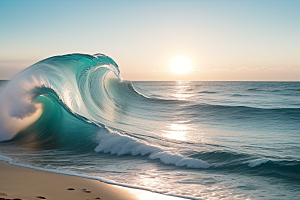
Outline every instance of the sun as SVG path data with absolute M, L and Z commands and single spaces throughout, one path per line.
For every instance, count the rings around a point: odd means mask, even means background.
M 176 58 L 172 60 L 170 67 L 171 71 L 178 74 L 183 74 L 189 72 L 191 69 L 191 65 L 190 60 L 183 56 L 180 56 L 176 57 Z

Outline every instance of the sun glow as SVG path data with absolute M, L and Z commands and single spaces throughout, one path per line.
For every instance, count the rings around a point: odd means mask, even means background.
M 185 57 L 183 56 L 179 56 L 174 59 L 173 60 L 171 63 L 170 67 L 172 72 L 179 74 L 183 74 L 189 72 L 191 69 L 191 65 L 190 61 Z

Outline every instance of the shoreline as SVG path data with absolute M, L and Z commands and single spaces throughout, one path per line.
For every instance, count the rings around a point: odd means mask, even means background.
M 57 200 L 92 200 L 96 199 L 107 200 L 148 200 L 152 199 L 159 200 L 183 200 L 184 198 L 169 196 L 148 191 L 139 189 L 135 189 L 111 184 L 92 179 L 55 172 L 45 171 L 24 166 L 20 166 L 4 161 L 0 160 L 0 199 L 36 200 L 40 199 Z

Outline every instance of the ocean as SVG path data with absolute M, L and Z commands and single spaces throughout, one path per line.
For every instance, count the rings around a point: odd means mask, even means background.
M 164 194 L 192 199 L 300 199 L 300 82 L 262 82 L 182 81 L 142 82 L 122 80 L 120 69 L 112 59 L 102 54 L 89 55 L 85 54 L 70 54 L 47 58 L 25 69 L 8 81 L 0 80 L 0 159 L 34 167 L 97 178 L 103 181 L 128 187 L 144 189 Z

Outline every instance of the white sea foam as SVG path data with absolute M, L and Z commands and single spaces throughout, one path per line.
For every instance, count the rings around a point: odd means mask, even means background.
M 42 112 L 42 105 L 34 103 L 32 101 L 34 95 L 32 90 L 36 87 L 40 86 L 45 83 L 42 81 L 38 81 L 33 77 L 27 78 L 23 78 L 18 75 L 16 75 L 6 86 L 1 92 L 0 97 L 0 111 L 1 109 L 0 118 L 0 141 L 10 140 L 15 134 L 23 130 L 35 121 L 41 116 Z
M 255 159 L 257 160 L 253 160 L 249 162 L 248 166 L 251 167 L 255 167 L 260 166 L 260 165 L 269 161 L 268 159 Z
M 143 156 L 148 154 L 155 153 L 161 151 L 158 147 L 152 146 L 136 141 L 133 139 L 127 136 L 123 136 L 112 130 L 107 128 L 103 128 L 99 133 L 97 137 L 97 142 L 98 140 L 99 144 L 95 149 L 96 152 L 111 153 L 111 154 L 124 155 L 128 154 L 133 155 L 141 155 Z
M 185 166 L 189 168 L 207 168 L 211 166 L 206 162 L 198 159 L 189 158 L 178 154 L 174 154 L 170 152 L 164 150 L 158 147 L 142 143 L 137 141 L 132 138 L 118 134 L 117 132 L 112 130 L 108 128 L 105 128 L 100 131 L 97 137 L 99 144 L 95 149 L 96 152 L 111 153 L 111 154 L 124 155 L 128 154 L 136 156 L 137 155 L 141 155 L 143 156 L 149 154 L 149 159 L 158 159 L 162 162 L 166 164 L 172 164 L 181 167 Z
M 206 162 L 201 160 L 190 158 L 185 157 L 181 155 L 175 154 L 173 154 L 169 152 L 159 152 L 157 153 L 152 154 L 148 157 L 151 159 L 160 159 L 160 161 L 166 164 L 173 164 L 179 167 L 185 166 L 189 168 L 207 168 L 211 166 Z
M 1 155 L 0 156 L 0 161 L 3 161 L 11 163 L 12 161 L 12 159 L 8 157 Z
M 85 178 L 99 181 L 113 185 L 124 187 L 131 189 L 138 189 L 136 190 L 132 190 L 132 192 L 133 192 L 139 196 L 142 197 L 146 195 L 150 197 L 157 198 L 170 199 L 174 200 L 177 199 L 179 200 L 183 198 L 186 199 L 196 199 L 185 196 L 181 195 L 169 194 L 163 194 L 166 196 L 156 196 L 158 195 L 162 195 L 162 193 L 148 188 L 139 186 L 135 186 L 127 184 L 118 183 L 113 181 L 98 177 L 89 176 L 80 174 L 73 172 L 67 171 L 63 171 L 51 169 L 46 169 L 38 167 L 31 166 L 18 163 L 14 163 L 11 158 L 1 155 L 0 156 L 0 161 L 4 161 L 9 163 L 9 164 L 21 167 L 38 170 L 42 171 L 55 173 L 59 174 L 68 175 Z M 150 193 L 143 193 L 143 191 L 146 192 L 152 192 Z

